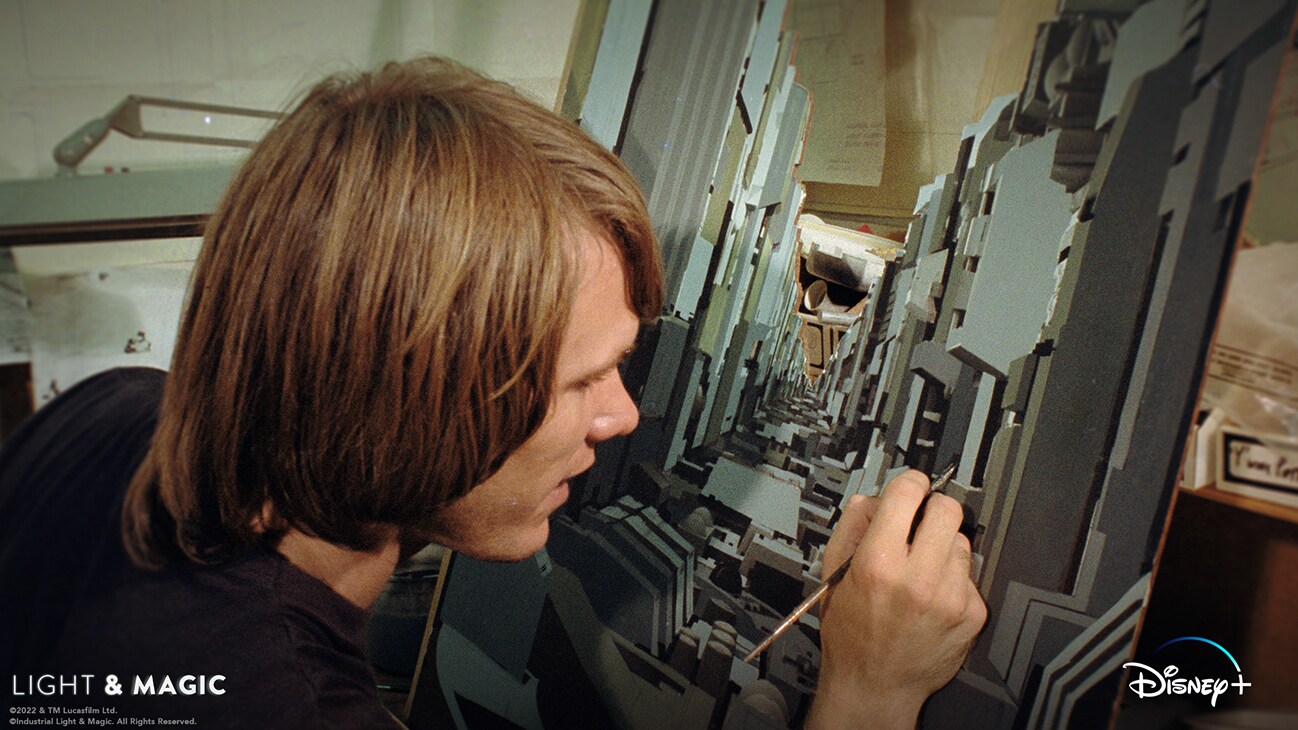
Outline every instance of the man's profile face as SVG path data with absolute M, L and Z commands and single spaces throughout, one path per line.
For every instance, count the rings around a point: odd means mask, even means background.
M 431 540 L 474 557 L 489 560 L 520 560 L 541 550 L 548 537 L 550 515 L 569 498 L 568 480 L 587 470 L 594 462 L 594 446 L 603 440 L 631 432 L 638 424 L 638 410 L 623 386 L 617 366 L 634 345 L 640 322 L 628 303 L 623 270 L 618 254 L 603 235 L 582 234 L 583 270 L 557 360 L 555 397 L 541 427 L 507 459 L 493 476 L 435 514 Z

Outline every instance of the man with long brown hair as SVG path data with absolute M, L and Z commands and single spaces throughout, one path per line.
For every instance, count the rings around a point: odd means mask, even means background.
M 125 708 L 231 726 L 368 727 L 395 723 L 379 704 L 362 646 L 365 611 L 391 573 L 403 542 L 433 541 L 482 559 L 519 560 L 544 547 L 551 515 L 568 497 L 568 481 L 592 465 L 596 443 L 634 430 L 639 417 L 617 367 L 663 304 L 659 255 L 640 191 L 620 161 L 565 120 L 451 61 L 425 59 L 322 82 L 253 151 L 208 224 L 169 373 L 122 369 L 91 378 L 39 411 L 0 453 L 0 573 L 7 590 L 22 592 L 3 657 L 17 680 L 43 671 L 131 679 L 119 698 Z M 824 606 L 822 682 L 809 721 L 818 725 L 913 724 L 923 699 L 951 678 L 986 613 L 968 575 L 969 543 L 957 534 L 959 507 L 935 496 L 910 545 L 906 537 L 928 481 L 913 471 L 893 481 L 881 499 L 850 499 L 826 553 L 828 571 L 855 553 L 852 569 Z M 187 675 L 192 692 L 158 692 L 162 682 Z

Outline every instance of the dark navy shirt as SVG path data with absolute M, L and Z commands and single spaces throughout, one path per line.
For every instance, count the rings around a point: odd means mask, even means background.
M 365 612 L 272 551 L 249 549 L 216 566 L 183 565 L 156 572 L 137 570 L 126 557 L 119 530 L 123 494 L 151 439 L 165 375 L 158 370 L 135 368 L 109 371 L 85 380 L 33 414 L 0 450 L 0 577 L 5 609 L 0 625 L 0 678 L 8 684 L 9 707 L 92 708 L 126 718 L 194 721 L 198 727 L 353 728 L 397 726 L 380 702 L 364 649 Z

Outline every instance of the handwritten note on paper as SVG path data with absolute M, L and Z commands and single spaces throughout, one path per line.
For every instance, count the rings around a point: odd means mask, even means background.
M 886 133 L 884 9 L 883 0 L 793 0 L 786 26 L 799 34 L 795 62 L 798 82 L 811 92 L 812 108 L 807 143 L 798 176 L 804 181 L 869 186 L 879 186 L 882 174 Z
M 1269 438 L 1266 443 L 1239 429 L 1222 427 L 1220 443 L 1218 487 L 1225 491 L 1298 507 L 1298 442 Z
M 1211 354 L 1208 376 L 1220 381 L 1264 393 L 1277 400 L 1285 402 L 1292 407 L 1298 407 L 1298 364 L 1271 357 L 1242 348 L 1217 342 Z

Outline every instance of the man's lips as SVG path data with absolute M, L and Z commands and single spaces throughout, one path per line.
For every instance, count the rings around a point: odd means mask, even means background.
M 541 507 L 541 511 L 548 516 L 560 507 L 569 499 L 570 493 L 570 489 L 568 481 L 564 480 L 557 485 L 546 497 L 543 501 Z
M 546 514 L 552 513 L 565 503 L 570 498 L 570 480 L 588 471 L 594 464 L 593 456 L 583 467 L 566 477 L 556 485 L 543 501 L 542 508 Z
M 566 477 L 564 481 L 566 482 L 583 474 L 593 467 L 595 460 L 593 456 L 582 468 Z

